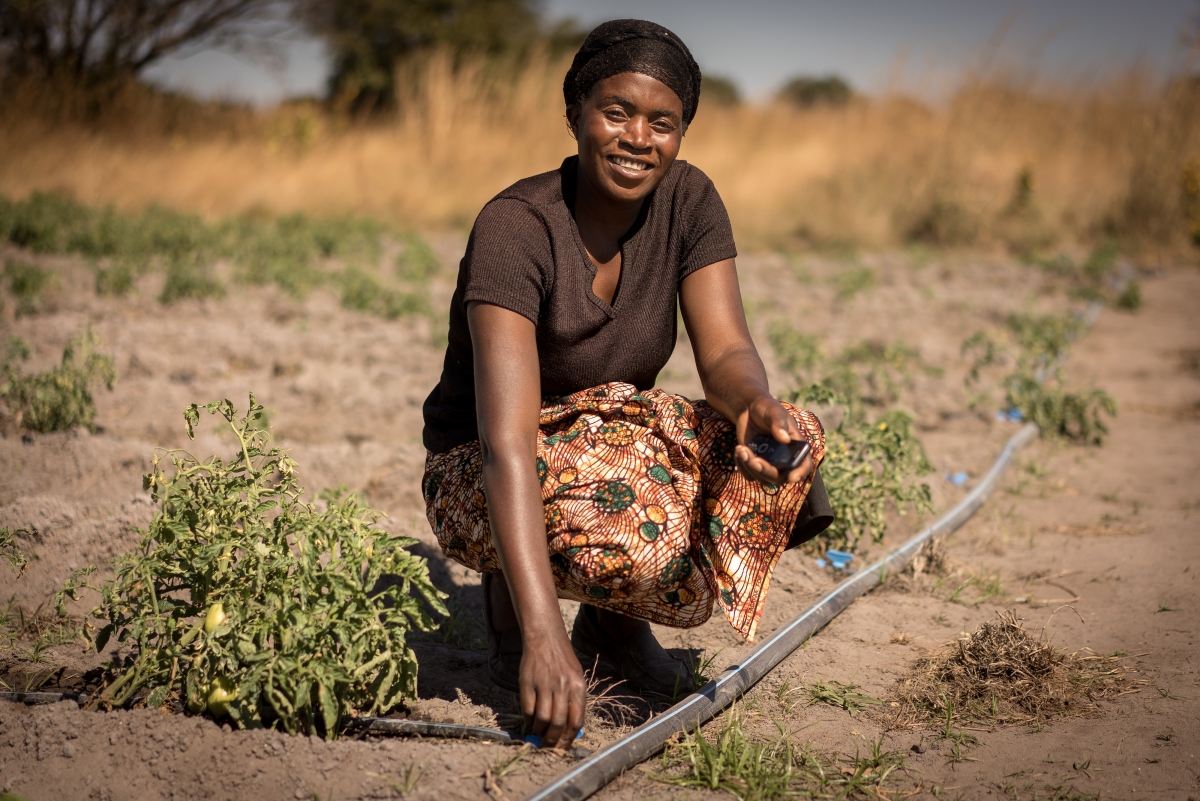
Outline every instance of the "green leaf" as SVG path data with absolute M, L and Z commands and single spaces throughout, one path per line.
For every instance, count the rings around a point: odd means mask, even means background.
M 338 706 L 333 696 L 324 683 L 318 683 L 318 693 L 324 725 L 325 736 L 331 738 L 336 736 L 338 720 Z

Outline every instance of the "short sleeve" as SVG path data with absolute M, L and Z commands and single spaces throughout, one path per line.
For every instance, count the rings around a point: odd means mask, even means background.
M 465 273 L 463 303 L 478 301 L 500 306 L 522 315 L 537 324 L 543 303 L 548 295 L 553 274 L 551 245 L 549 232 L 544 221 L 529 203 L 511 198 L 498 198 L 489 203 L 477 217 L 463 263 Z
M 700 170 L 689 165 L 689 172 L 681 181 L 683 224 L 685 233 L 679 275 L 680 282 L 697 269 L 737 256 L 730 220 L 724 204 L 711 180 Z

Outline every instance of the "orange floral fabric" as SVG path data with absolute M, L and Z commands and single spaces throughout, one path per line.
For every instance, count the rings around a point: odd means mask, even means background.
M 613 383 L 544 402 L 539 421 L 537 470 L 542 489 L 550 561 L 560 596 L 669 626 L 688 628 L 706 622 L 716 602 L 739 633 L 752 641 L 772 574 L 812 482 L 775 487 L 748 480 L 735 469 L 736 435 L 732 424 L 708 405 L 655 389 L 639 392 L 630 384 Z M 422 485 L 429 522 L 445 555 L 476 571 L 501 571 L 490 533 L 479 443 L 475 441 L 427 458 Z M 785 405 L 812 442 L 814 465 L 824 456 L 824 432 L 814 414 Z

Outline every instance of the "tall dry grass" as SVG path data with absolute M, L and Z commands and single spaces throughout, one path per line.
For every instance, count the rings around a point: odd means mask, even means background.
M 709 173 L 726 201 L 739 237 L 750 246 L 788 243 L 892 245 L 914 238 L 939 244 L 1005 244 L 1024 251 L 1115 236 L 1142 246 L 1183 246 L 1200 227 L 1200 81 L 1131 72 L 1089 86 L 998 74 L 964 76 L 946 103 L 934 107 L 898 94 L 856 101 L 842 108 L 794 109 L 780 105 L 704 106 L 685 138 L 682 156 Z M 11 110 L 0 114 L 0 192 L 18 198 L 38 189 L 66 189 L 85 202 L 135 207 L 156 203 L 215 216 L 248 212 L 364 213 L 419 227 L 468 226 L 484 202 L 514 180 L 555 167 L 575 147 L 564 126 L 560 85 L 567 62 L 536 56 L 509 70 L 474 62 L 458 65 L 439 54 L 400 76 L 402 114 L 387 123 L 358 123 L 326 114 L 316 104 L 292 103 L 262 113 L 221 111 L 223 124 L 206 124 L 203 116 L 149 100 L 124 102 L 121 124 L 79 123 Z

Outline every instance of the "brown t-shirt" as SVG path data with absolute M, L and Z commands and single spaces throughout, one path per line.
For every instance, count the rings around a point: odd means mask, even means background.
M 583 246 L 573 214 L 578 157 L 570 157 L 556 170 L 525 179 L 504 190 L 486 205 L 477 218 L 460 265 L 456 291 L 451 302 L 448 343 L 441 380 L 425 401 L 423 442 L 430 452 L 443 452 L 477 438 L 472 348 L 465 304 L 475 300 L 505 307 L 531 320 L 536 327 L 542 394 L 563 395 L 613 381 L 628 382 L 643 390 L 652 387 L 675 347 L 679 282 L 697 269 L 737 256 L 728 215 L 712 182 L 698 168 L 677 160 L 644 205 L 638 219 L 623 241 L 621 278 L 611 306 L 591 291 L 596 269 Z

